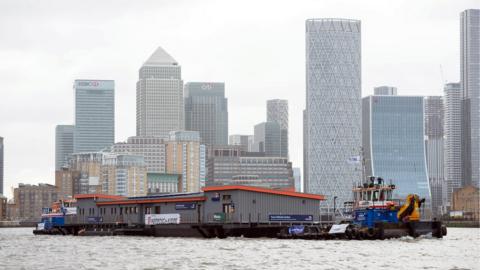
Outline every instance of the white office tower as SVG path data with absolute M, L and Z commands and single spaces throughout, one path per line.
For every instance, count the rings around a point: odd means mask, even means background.
M 307 19 L 306 24 L 306 109 L 304 122 L 305 128 L 304 158 L 305 192 L 326 195 L 328 206 L 333 206 L 334 197 L 337 197 L 336 204 L 352 200 L 352 186 L 361 180 L 362 172 L 360 158 L 361 144 L 361 24 L 359 20 L 337 19 Z
M 169 54 L 159 47 L 148 59 L 142 66 L 139 71 L 139 79 L 137 83 L 137 92 L 136 103 L 137 117 L 136 121 L 137 127 L 137 136 L 155 136 L 168 138 L 169 132 L 175 130 L 184 130 L 183 82 L 181 78 L 181 68 L 176 61 Z
M 463 116 L 462 122 L 463 146 L 462 150 L 463 166 L 463 186 L 469 185 L 480 186 L 480 9 L 471 9 L 461 12 L 461 77 Z

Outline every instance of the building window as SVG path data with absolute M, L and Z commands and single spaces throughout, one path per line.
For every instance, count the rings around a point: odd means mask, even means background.
M 155 214 L 160 214 L 160 206 L 155 206 Z

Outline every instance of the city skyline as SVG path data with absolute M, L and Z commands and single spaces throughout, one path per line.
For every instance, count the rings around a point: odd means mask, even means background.
M 20 182 L 31 183 L 44 182 L 53 183 L 54 153 L 54 125 L 59 124 L 70 124 L 72 117 L 71 81 L 76 78 L 105 78 L 123 81 L 116 83 L 117 125 L 115 142 L 122 141 L 135 134 L 135 117 L 130 116 L 135 107 L 131 100 L 135 95 L 135 77 L 142 58 L 158 46 L 163 46 L 182 63 L 183 70 L 189 69 L 184 77 L 184 81 L 224 81 L 229 85 L 226 95 L 230 100 L 230 134 L 251 134 L 253 125 L 262 120 L 257 114 L 265 111 L 264 102 L 270 98 L 288 99 L 291 105 L 290 145 L 297 149 L 290 155 L 295 167 L 302 167 L 301 134 L 301 114 L 303 106 L 304 56 L 304 20 L 313 17 L 353 17 L 362 20 L 362 29 L 375 33 L 375 21 L 381 18 L 368 18 L 368 12 L 353 8 L 341 15 L 332 7 L 320 12 L 307 12 L 304 6 L 294 16 L 285 18 L 285 24 L 291 25 L 287 30 L 295 36 L 295 45 L 280 46 L 264 56 L 263 60 L 275 65 L 275 60 L 281 53 L 286 54 L 291 66 L 277 71 L 276 75 L 264 70 L 258 77 L 250 72 L 249 67 L 230 62 L 234 75 L 215 69 L 216 65 L 223 66 L 214 61 L 206 65 L 202 57 L 193 56 L 188 51 L 188 46 L 175 46 L 175 42 L 185 41 L 185 36 L 166 35 L 143 44 L 140 48 L 116 46 L 105 42 L 97 46 L 81 43 L 71 51 L 50 52 L 41 41 L 38 48 L 24 48 L 27 57 L 18 62 L 9 61 L 9 55 L 17 56 L 11 41 L 1 46 L 0 51 L 7 59 L 5 67 L 13 69 L 1 76 L 8 89 L 16 89 L 15 94 L 2 89 L 0 131 L 6 142 L 5 165 L 5 193 L 11 196 L 9 188 Z M 444 37 L 440 43 L 445 42 L 447 50 L 434 52 L 416 60 L 390 57 L 388 62 L 398 63 L 396 69 L 405 71 L 399 76 L 398 71 L 387 74 L 380 72 L 379 79 L 370 78 L 383 63 L 382 57 L 392 52 L 386 49 L 375 52 L 377 60 L 372 60 L 363 71 L 362 97 L 371 92 L 372 86 L 385 84 L 397 86 L 405 94 L 438 95 L 442 93 L 444 80 L 459 81 L 458 66 L 458 15 L 465 9 L 475 7 L 474 2 L 465 1 L 455 5 L 439 3 L 441 14 L 423 14 L 427 19 L 449 18 L 442 21 L 443 29 L 449 36 L 433 31 L 434 25 L 424 21 L 424 26 L 432 30 L 426 39 Z M 44 69 L 51 72 L 60 66 L 68 68 L 56 75 L 57 81 L 51 81 L 51 75 L 42 72 L 27 79 L 38 85 L 48 85 L 45 91 L 30 91 L 27 83 L 16 80 L 16 70 L 24 72 L 24 65 L 36 66 L 35 61 L 51 62 Z M 42 97 L 48 96 L 54 103 L 43 104 L 25 103 L 31 112 L 24 114 L 14 114 L 22 108 L 16 100 L 29 94 L 34 102 L 39 99 L 38 92 L 42 92 Z M 237 55 L 261 54 L 266 52 L 254 44 L 237 51 Z M 416 50 L 405 43 L 395 48 L 399 58 Z M 423 1 L 423 8 L 408 15 L 406 11 L 400 15 L 419 19 L 428 6 Z M 381 36 L 375 37 L 370 34 L 363 38 L 366 44 L 378 43 Z M 401 25 L 406 29 L 400 36 L 405 39 L 421 32 L 407 33 L 411 24 Z M 373 48 L 362 44 L 364 59 L 373 53 Z M 208 58 L 214 59 L 218 54 L 212 46 L 210 50 L 203 50 Z M 18 40 L 31 38 L 32 33 L 19 32 Z M 267 45 L 277 45 L 279 36 L 273 35 Z M 428 67 L 428 76 L 413 76 Z M 179 27 L 169 25 L 174 30 L 180 32 L 190 22 Z M 25 156 L 32 149 L 42 155 Z M 25 136 L 34 133 L 38 137 L 27 141 Z M 440 76 L 439 61 L 443 68 L 445 79 Z M 398 82 L 409 76 L 414 78 L 409 82 Z M 86 62 L 94 58 L 100 61 L 91 65 Z M 416 61 L 428 63 L 414 68 Z M 268 86 L 269 90 L 262 94 L 258 90 Z M 293 77 L 291 81 L 283 78 L 287 73 Z M 254 101 L 247 97 L 252 94 L 258 94 Z M 130 63 L 123 62 L 128 51 Z M 3 10 L 12 11 L 12 5 L 7 5 Z M 425 40 L 425 44 L 419 43 L 421 48 L 431 43 Z M 429 89 L 419 94 L 415 89 Z M 109 26 L 100 25 L 104 32 Z M 283 18 L 273 16 L 274 22 Z M 410 70 L 405 69 L 405 63 L 411 66 Z M 116 47 L 112 52 L 107 52 L 112 46 Z M 92 19 L 99 19 L 95 12 Z M 238 27 L 242 23 L 231 22 Z M 62 39 L 62 34 L 53 38 Z M 220 33 L 225 33 L 225 29 L 219 29 Z M 207 40 L 195 35 L 197 39 Z M 12 19 L 7 17 L 0 20 L 6 20 Z M 89 52 L 92 47 L 98 48 Z M 40 30 L 47 31 L 40 26 Z M 295 93 L 290 94 L 287 89 Z

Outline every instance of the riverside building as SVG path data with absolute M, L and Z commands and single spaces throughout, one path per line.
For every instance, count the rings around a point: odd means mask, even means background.
M 353 163 L 348 160 L 359 160 L 361 143 L 361 22 L 357 20 L 341 19 L 307 19 L 306 24 L 306 109 L 304 115 L 304 181 L 305 193 L 324 194 L 329 205 L 333 208 L 333 197 L 337 197 L 337 203 L 341 204 L 346 201 L 352 201 L 352 186 L 361 180 L 362 171 L 360 162 Z
M 53 202 L 57 201 L 58 197 L 57 188 L 53 185 L 41 183 L 37 185 L 24 184 L 20 183 L 17 188 L 15 188 L 13 192 L 15 204 L 11 206 L 17 208 L 10 212 L 15 213 L 14 218 L 22 221 L 37 222 L 42 213 L 42 208 L 51 207 Z
M 286 157 L 270 157 L 266 156 L 262 153 L 254 152 L 243 152 L 239 146 L 217 146 L 207 149 L 209 150 L 207 165 L 207 186 L 240 185 L 252 186 L 276 189 L 290 189 L 294 190 L 294 181 L 292 165 Z
M 139 71 L 139 78 L 136 88 L 136 124 L 137 136 L 146 137 L 156 136 L 157 137 L 168 138 L 170 131 L 179 130 L 184 130 L 184 111 L 183 88 L 183 82 L 181 78 L 181 68 L 177 61 L 170 56 L 167 52 L 160 47 L 155 51 L 142 66 Z
M 74 153 L 99 151 L 110 146 L 114 143 L 114 92 L 114 80 L 75 80 L 74 86 L 75 98 L 75 115 L 74 144 L 73 151 Z

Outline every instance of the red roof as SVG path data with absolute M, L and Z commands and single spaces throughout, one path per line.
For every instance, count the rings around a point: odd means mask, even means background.
M 295 197 L 310 199 L 321 200 L 325 200 L 325 197 L 322 195 L 294 192 L 295 191 L 276 190 L 264 188 L 248 186 L 236 185 L 231 185 L 229 186 L 218 186 L 206 187 L 202 189 L 206 192 L 213 191 L 237 190 L 249 191 L 263 193 L 271 194 L 288 196 Z
M 120 200 L 125 199 L 125 197 L 116 195 L 100 194 L 78 194 L 73 197 L 76 199 L 93 199 L 98 198 L 103 199 Z
M 185 202 L 200 201 L 204 201 L 207 199 L 203 196 L 198 196 L 200 197 L 195 197 L 173 198 L 158 198 L 146 199 L 142 199 L 134 200 L 136 199 L 109 201 L 97 202 L 97 205 L 107 205 L 128 204 L 133 204 L 152 203 L 173 202 Z

